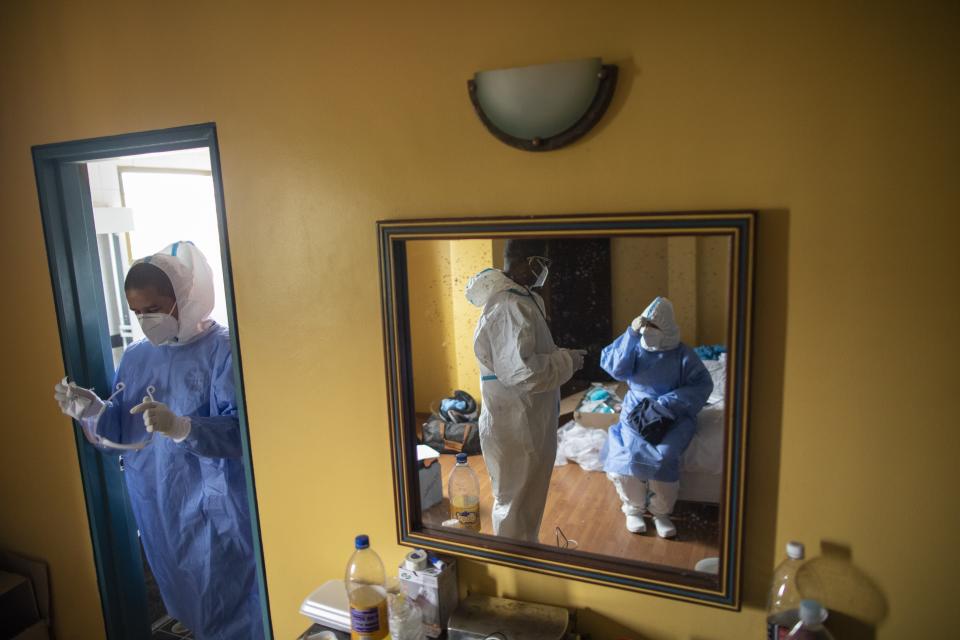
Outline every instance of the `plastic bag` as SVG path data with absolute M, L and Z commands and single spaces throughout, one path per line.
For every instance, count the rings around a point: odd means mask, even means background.
M 555 466 L 563 466 L 568 460 L 576 463 L 587 471 L 602 471 L 602 464 L 600 458 L 600 452 L 607 438 L 607 430 L 600 428 L 591 428 L 580 425 L 574 421 L 569 421 L 558 430 L 558 445 Z

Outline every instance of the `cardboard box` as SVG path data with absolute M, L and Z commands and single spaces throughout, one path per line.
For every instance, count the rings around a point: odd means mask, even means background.
M 584 390 L 565 398 L 561 402 L 561 413 L 562 415 L 564 406 L 568 407 L 573 406 L 573 419 L 579 424 L 585 427 L 596 428 L 607 428 L 618 422 L 620 418 L 620 412 L 606 413 L 600 413 L 581 411 L 581 405 L 587 390 Z M 617 383 L 605 383 L 605 386 L 612 385 L 616 385 L 615 390 L 616 395 L 622 400 L 626 395 L 628 388 L 625 383 L 619 382 Z

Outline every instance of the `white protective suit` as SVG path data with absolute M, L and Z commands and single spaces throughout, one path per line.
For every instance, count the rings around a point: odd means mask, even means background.
M 537 541 L 556 453 L 560 388 L 573 374 L 573 359 L 566 349 L 559 349 L 554 343 L 545 317 L 543 300 L 496 269 L 487 269 L 474 276 L 467 284 L 466 297 L 473 304 L 483 309 L 475 333 L 474 350 L 480 366 L 482 403 L 479 424 L 482 453 L 491 479 L 494 498 L 492 517 L 495 534 L 532 542 Z

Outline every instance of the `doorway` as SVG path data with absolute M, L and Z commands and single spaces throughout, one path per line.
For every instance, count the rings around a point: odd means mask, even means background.
M 229 330 L 236 401 L 260 609 L 259 616 L 266 638 L 272 637 L 268 608 L 243 389 L 242 364 L 233 294 L 233 288 L 215 125 L 201 125 L 33 147 L 34 161 L 66 374 L 80 385 L 94 390 L 103 398 L 109 396 L 114 373 L 125 348 L 144 337 L 138 321 L 125 302 L 124 277 L 132 262 L 160 251 L 188 239 L 206 256 L 213 274 L 215 304 L 210 318 Z M 125 485 L 123 455 L 106 455 L 90 445 L 75 422 L 75 433 L 107 636 L 122 639 L 192 637 L 186 632 L 170 634 L 172 624 L 144 554 Z

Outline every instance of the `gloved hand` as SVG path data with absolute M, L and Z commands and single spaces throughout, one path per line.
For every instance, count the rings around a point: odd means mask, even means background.
M 587 351 L 582 349 L 568 349 L 567 351 L 571 357 L 573 366 L 573 371 L 577 371 L 582 369 Z
M 131 409 L 130 414 L 143 414 L 144 423 L 147 431 L 159 433 L 169 437 L 176 442 L 181 442 L 189 435 L 191 428 L 191 422 L 189 418 L 176 415 L 165 403 L 152 400 L 148 397 L 144 397 L 142 402 Z
M 66 375 L 54 388 L 54 398 L 63 413 L 77 420 L 96 417 L 102 410 L 105 404 L 96 393 L 91 390 L 80 387 L 73 382 L 68 382 Z
M 635 333 L 639 333 L 641 328 L 641 324 L 643 317 L 638 315 L 631 323 L 631 327 Z

